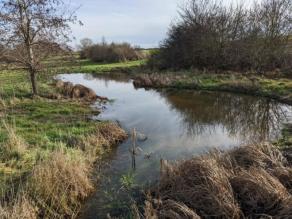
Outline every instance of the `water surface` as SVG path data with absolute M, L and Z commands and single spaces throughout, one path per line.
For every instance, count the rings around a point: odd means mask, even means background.
M 272 141 L 279 137 L 284 123 L 291 119 L 292 108 L 288 106 L 269 99 L 221 92 L 206 92 L 179 90 L 154 90 L 136 89 L 131 80 L 123 76 L 103 76 L 95 77 L 89 74 L 66 74 L 59 77 L 65 81 L 69 81 L 75 84 L 81 84 L 91 88 L 100 96 L 105 96 L 114 100 L 102 108 L 104 112 L 94 119 L 117 121 L 126 130 L 130 133 L 133 128 L 149 138 L 145 141 L 137 143 L 142 150 L 139 156 L 135 157 L 135 169 L 133 169 L 131 156 L 129 150 L 131 146 L 131 139 L 120 145 L 111 152 L 108 163 L 103 169 L 104 176 L 97 192 L 88 200 L 82 214 L 82 218 L 106 218 L 107 213 L 116 216 L 129 212 L 127 204 L 132 197 L 123 187 L 122 178 L 128 178 L 141 188 L 155 182 L 159 177 L 160 159 L 175 160 L 186 159 L 200 154 L 213 148 L 226 149 L 245 144 L 263 141 Z M 101 107 L 96 103 L 96 107 Z

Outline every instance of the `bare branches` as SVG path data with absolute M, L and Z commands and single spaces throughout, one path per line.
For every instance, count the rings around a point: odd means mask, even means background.
M 201 68 L 226 69 L 237 70 L 248 70 L 252 69 L 257 71 L 270 70 L 277 68 L 282 68 L 287 64 L 287 60 L 292 59 L 288 54 L 287 48 L 289 34 L 292 34 L 292 0 L 264 0 L 259 3 L 255 3 L 250 9 L 241 4 L 227 7 L 221 1 L 211 0 L 189 0 L 188 4 L 180 10 L 180 21 L 171 27 L 167 39 L 162 43 L 160 54 L 156 55 L 159 68 L 188 68 L 192 67 Z
M 43 60 L 47 58 L 49 54 L 58 50 L 61 50 L 61 45 L 65 44 L 69 41 L 70 29 L 69 23 L 78 22 L 74 11 L 70 11 L 66 6 L 62 0 L 0 0 L 0 41 L 4 47 L 1 55 L 11 62 L 16 62 L 29 71 L 32 78 L 32 82 L 34 81 L 36 73 L 41 70 L 41 64 Z M 33 93 L 37 94 L 36 85 L 32 83 Z

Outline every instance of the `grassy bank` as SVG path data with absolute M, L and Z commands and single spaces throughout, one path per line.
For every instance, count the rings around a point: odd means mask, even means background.
M 292 160 L 282 154 L 276 147 L 266 144 L 262 145 L 248 146 L 238 148 L 225 152 L 213 151 L 208 154 L 185 161 L 172 164 L 163 161 L 162 169 L 162 173 L 159 185 L 150 192 L 144 208 L 144 214 L 146 218 L 239 218 L 290 218 L 292 214 Z
M 74 73 L 78 72 L 85 73 L 92 73 L 99 74 L 97 73 L 118 72 L 129 72 L 133 70 L 134 69 L 139 67 L 145 63 L 145 60 L 129 61 L 125 62 L 109 63 L 96 63 L 91 61 L 87 59 L 80 59 L 78 58 L 70 59 L 70 57 L 65 56 L 67 57 L 61 57 L 58 59 L 55 58 L 51 60 L 46 63 L 49 67 L 50 71 L 53 71 L 53 73 L 65 72 L 68 73 Z
M 94 163 L 102 158 L 112 146 L 126 138 L 126 134 L 118 125 L 108 122 L 97 122 L 90 120 L 90 116 L 94 115 L 98 112 L 90 107 L 89 103 L 62 98 L 58 100 L 48 98 L 56 95 L 57 91 L 51 83 L 52 78 L 40 77 L 39 89 L 40 97 L 32 99 L 30 93 L 30 85 L 26 74 L 21 71 L 1 71 L 0 76 L 0 159 L 0 183 L 1 191 L 0 218 L 56 218 L 75 217 L 82 202 L 93 190 L 92 168 Z
M 136 76 L 134 84 L 138 87 L 170 88 L 187 89 L 207 90 L 214 91 L 227 91 L 231 92 L 262 96 L 272 98 L 285 103 L 292 104 L 292 79 L 283 77 L 279 78 L 272 78 L 265 76 L 259 76 L 255 74 L 234 74 L 229 73 L 221 74 L 211 74 L 199 72 L 194 73 L 186 72 L 179 72 L 175 73 L 168 73 L 146 74 Z

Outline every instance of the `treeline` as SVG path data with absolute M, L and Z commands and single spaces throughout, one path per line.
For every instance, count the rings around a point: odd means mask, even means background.
M 115 62 L 130 61 L 137 60 L 145 58 L 143 52 L 138 48 L 133 47 L 128 43 L 108 43 L 103 40 L 103 41 L 104 42 L 95 44 L 89 39 L 83 39 L 82 41 L 81 39 L 80 53 L 80 57 L 83 59 L 89 59 L 94 62 Z
M 161 44 L 160 51 L 153 55 L 149 62 L 149 66 L 161 69 L 173 68 L 172 69 L 200 68 L 230 70 L 240 71 L 253 70 L 258 72 L 269 70 L 288 68 L 292 68 L 292 59 L 291 50 L 288 45 L 289 39 L 292 29 L 292 0 L 262 0 L 259 4 L 256 0 L 250 8 L 243 5 L 231 6 L 224 6 L 221 1 L 211 0 L 189 0 L 187 4 L 181 9 L 179 21 L 171 26 L 167 38 Z

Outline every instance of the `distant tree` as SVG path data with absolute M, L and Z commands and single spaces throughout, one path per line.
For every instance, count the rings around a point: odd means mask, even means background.
M 37 74 L 41 69 L 42 65 L 42 61 L 46 59 L 53 52 L 64 47 L 69 40 L 70 28 L 69 24 L 77 21 L 74 11 L 70 11 L 62 0 L 0 0 L 0 41 L 3 45 L 5 49 L 2 53 L 2 56 L 9 60 L 18 64 L 29 72 L 32 88 L 33 95 L 38 95 L 37 82 Z
M 88 38 L 85 38 L 80 40 L 81 48 L 87 48 L 93 45 L 93 41 L 92 40 Z
M 103 46 L 107 45 L 107 42 L 105 37 L 103 36 L 101 40 L 101 45 L 103 45 Z
M 88 38 L 83 38 L 85 39 L 81 39 L 80 42 L 79 48 L 80 54 L 80 58 L 83 59 L 84 59 L 89 56 L 89 51 L 91 46 L 92 47 L 94 43 L 93 42 L 92 40 Z

